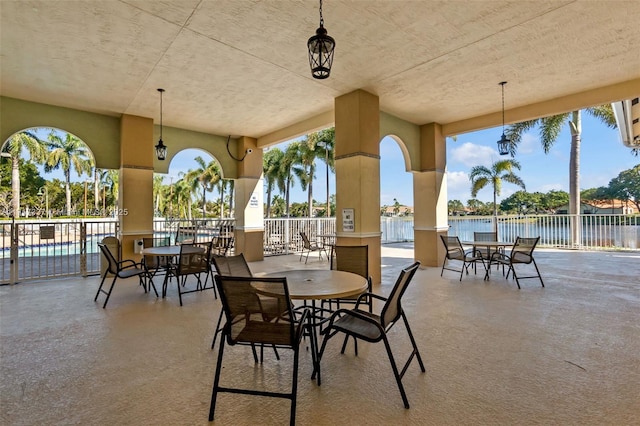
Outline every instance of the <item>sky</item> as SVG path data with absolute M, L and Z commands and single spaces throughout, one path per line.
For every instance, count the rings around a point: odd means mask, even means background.
M 631 150 L 623 145 L 617 129 L 609 129 L 598 120 L 583 112 L 582 135 L 580 158 L 580 188 L 584 189 L 605 186 L 622 171 L 631 168 L 640 163 L 640 157 L 631 156 Z M 547 192 L 551 190 L 563 190 L 568 192 L 569 176 L 570 134 L 566 125 L 548 154 L 543 153 L 537 128 L 524 135 L 515 158 L 522 167 L 514 172 L 523 179 L 528 192 Z M 469 171 L 473 166 L 482 165 L 489 167 L 495 160 L 510 158 L 498 156 L 496 141 L 500 139 L 502 128 L 498 127 L 460 135 L 455 140 L 447 138 L 447 183 L 449 200 L 457 199 L 466 204 L 471 197 L 470 190 Z M 392 138 L 384 138 L 380 143 L 381 167 L 381 206 L 394 204 L 394 198 L 404 205 L 413 206 L 413 188 L 412 174 L 406 171 L 402 154 L 398 145 Z M 208 163 L 213 158 L 203 150 L 189 149 L 178 153 L 171 161 L 165 183 L 178 180 L 180 173 L 196 167 L 195 157 L 200 156 Z M 320 201 L 326 200 L 324 163 L 318 161 L 314 186 L 314 199 Z M 306 202 L 307 196 L 297 182 L 292 189 L 291 202 Z M 504 183 L 498 202 L 521 189 L 515 185 Z M 492 201 L 492 190 L 488 185 L 478 193 L 477 198 L 484 202 Z M 330 194 L 335 193 L 335 177 L 330 174 Z M 74 181 L 81 181 L 87 177 L 79 178 L 73 172 L 72 177 Z M 62 176 L 60 172 L 49 174 L 50 178 Z M 276 145 L 283 150 L 288 143 Z

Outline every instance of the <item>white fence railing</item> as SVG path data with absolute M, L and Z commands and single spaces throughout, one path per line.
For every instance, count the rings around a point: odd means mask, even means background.
M 0 283 L 13 283 L 26 280 L 75 275 L 86 275 L 100 273 L 101 265 L 97 244 L 105 237 L 118 235 L 118 221 L 111 219 L 86 219 L 35 221 L 0 221 Z M 499 216 L 497 222 L 499 241 L 513 241 L 516 236 L 541 236 L 540 247 L 575 248 L 586 250 L 640 250 L 640 216 L 612 215 L 530 215 L 526 216 Z M 295 253 L 302 249 L 301 231 L 305 232 L 311 239 L 320 242 L 326 236 L 335 234 L 336 228 L 335 218 L 264 219 L 264 256 Z M 218 236 L 233 236 L 234 219 L 220 219 L 170 220 L 160 219 L 153 222 L 155 236 L 168 236 L 172 244 L 187 239 L 206 241 Z M 459 236 L 461 240 L 473 240 L 473 231 L 492 231 L 494 227 L 494 217 L 465 216 L 461 217 L 449 217 L 449 234 Z M 382 217 L 380 224 L 382 244 L 414 240 L 412 217 Z M 580 242 L 571 242 L 572 229 L 579 227 Z

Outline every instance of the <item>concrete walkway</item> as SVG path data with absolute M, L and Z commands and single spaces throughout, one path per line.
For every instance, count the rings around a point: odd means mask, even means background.
M 439 268 L 419 269 L 403 303 L 425 363 L 427 373 L 421 373 L 415 363 L 403 378 L 411 408 L 404 410 L 383 346 L 361 343 L 356 358 L 351 343 L 344 355 L 340 355 L 340 339 L 330 341 L 323 362 L 323 384 L 319 387 L 310 379 L 311 361 L 307 351 L 301 351 L 297 414 L 298 425 L 639 425 L 640 417 L 640 253 L 539 251 L 536 256 L 547 288 L 542 288 L 537 280 L 524 280 L 522 291 L 495 271 L 487 283 L 480 274 L 466 276 L 459 283 L 457 273 L 446 271 L 442 279 Z M 134 280 L 118 282 L 106 310 L 92 301 L 100 279 L 93 277 L 43 281 L 0 287 L 0 381 L 1 425 L 81 424 L 86 425 L 206 425 L 217 351 L 209 349 L 220 305 L 211 291 L 186 295 L 180 308 L 174 283 L 166 300 L 144 293 Z M 226 350 L 222 381 L 282 391 L 289 388 L 291 356 L 284 352 L 279 362 L 266 350 L 264 365 L 254 365 L 250 350 L 236 347 Z M 270 398 L 222 394 L 219 399 L 215 425 L 288 425 L 289 402 Z M 401 267 L 412 263 L 411 245 L 383 246 L 383 283 L 375 291 L 387 295 Z M 254 272 L 303 268 L 296 255 L 273 257 L 250 265 Z M 398 360 L 408 355 L 409 342 L 401 324 L 390 335 Z M 327 262 L 310 258 L 308 268 L 327 268 Z

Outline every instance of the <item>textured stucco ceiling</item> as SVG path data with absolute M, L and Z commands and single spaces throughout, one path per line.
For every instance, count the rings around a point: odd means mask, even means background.
M 305 43 L 318 26 L 318 1 L 306 0 L 138 0 L 18 1 L 0 0 L 1 28 L 1 95 L 10 97 L 113 115 L 130 114 L 159 119 L 159 87 L 164 88 L 164 125 L 223 135 L 231 134 L 258 137 L 332 109 L 335 97 L 361 88 L 379 96 L 381 110 L 417 124 L 436 122 L 447 124 L 500 110 L 500 81 L 506 80 L 506 108 L 522 106 L 640 78 L 640 1 L 520 1 L 325 0 L 324 7 L 325 26 L 337 45 L 331 78 L 315 81 L 310 74 Z

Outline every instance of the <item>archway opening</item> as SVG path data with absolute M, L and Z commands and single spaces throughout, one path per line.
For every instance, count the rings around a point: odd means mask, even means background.
M 0 217 L 34 217 L 51 219 L 57 217 L 108 217 L 117 205 L 117 172 L 111 174 L 108 170 L 96 168 L 95 157 L 88 145 L 75 135 L 64 130 L 50 127 L 32 127 L 17 132 L 4 142 L 1 149 L 0 174 Z

